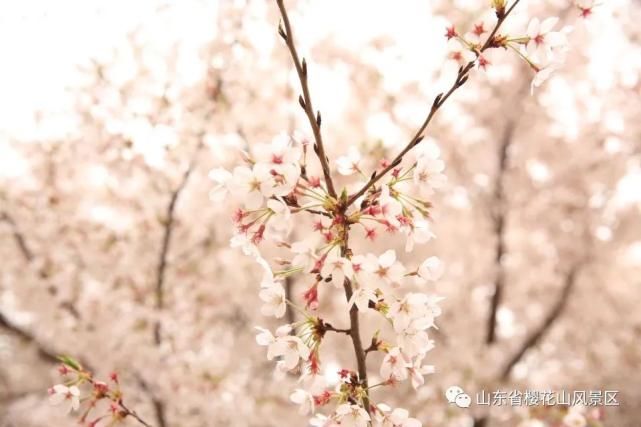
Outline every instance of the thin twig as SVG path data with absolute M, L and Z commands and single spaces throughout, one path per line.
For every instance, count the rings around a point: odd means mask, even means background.
M 118 402 L 118 403 L 122 411 L 124 412 L 125 416 L 129 416 L 133 418 L 141 424 L 146 427 L 152 427 L 152 425 L 148 423 L 144 420 L 134 411 L 129 409 L 122 401 L 122 400 Z
M 414 136 L 402 151 L 381 172 L 375 171 L 368 182 L 359 190 L 354 194 L 349 197 L 347 203 L 348 207 L 364 194 L 384 176 L 400 164 L 406 154 L 416 146 L 423 140 L 425 131 L 435 114 L 440 108 L 455 91 L 466 83 L 469 71 L 474 67 L 477 57 L 465 66 L 460 68 L 457 76 L 454 82 L 450 88 L 445 94 L 441 93 L 435 97 L 430 110 L 426 118 Z M 479 51 L 481 53 L 490 47 L 494 41 L 494 37 L 502 24 L 520 0 L 515 0 L 511 7 L 502 15 L 498 19 L 496 25 Z
M 315 112 L 313 106 L 308 84 L 308 71 L 305 59 L 301 61 L 295 46 L 293 33 L 287 11 L 284 4 L 284 0 L 277 0 L 277 2 L 284 25 L 284 30 L 279 25 L 279 33 L 286 43 L 292 58 L 298 77 L 300 81 L 303 94 L 298 100 L 304 110 L 311 126 L 315 140 L 314 149 L 319 159 L 323 172 L 329 194 L 335 198 L 337 196 L 331 175 L 328 158 L 326 156 L 320 128 L 321 126 L 321 117 L 320 112 Z
M 0 215 L 0 219 L 8 224 L 11 230 L 14 239 L 21 253 L 27 262 L 31 262 L 34 258 L 34 254 L 28 245 L 24 236 L 20 230 L 15 220 L 7 212 L 3 212 Z

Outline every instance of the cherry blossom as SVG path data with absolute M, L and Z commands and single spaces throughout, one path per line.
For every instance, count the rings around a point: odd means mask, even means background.
M 395 347 L 390 349 L 389 349 L 382 362 L 380 369 L 380 375 L 384 380 L 392 379 L 396 381 L 402 381 L 408 378 L 408 368 L 410 364 L 405 355 L 401 351 L 400 347 Z
M 320 273 L 323 277 L 327 279 L 331 278 L 331 283 L 338 288 L 342 287 L 346 278 L 351 279 L 353 278 L 353 270 L 350 260 L 332 253 L 331 255 L 327 257 L 323 263 L 323 266 Z
M 409 416 L 409 412 L 402 408 L 391 409 L 387 404 L 378 404 L 376 408 L 377 409 L 375 417 L 376 421 L 380 423 L 380 427 L 421 427 L 422 423 L 418 420 Z
M 547 64 L 553 58 L 554 50 L 567 45 L 567 38 L 564 33 L 551 31 L 558 21 L 558 17 L 550 17 L 541 22 L 538 18 L 533 18 L 530 22 L 527 29 L 527 34 L 529 40 L 526 46 L 528 55 L 536 61 L 541 61 Z
M 405 275 L 406 269 L 401 263 L 397 261 L 395 251 L 390 249 L 382 254 L 378 257 L 372 254 L 367 254 L 362 268 L 378 281 L 395 287 L 399 286 Z
M 277 318 L 281 318 L 285 315 L 286 309 L 286 304 L 285 291 L 281 283 L 273 281 L 275 282 L 265 282 L 261 284 L 262 289 L 259 294 L 260 299 L 265 303 L 262 307 L 261 311 L 263 315 L 269 316 L 273 316 Z
M 290 400 L 294 403 L 299 405 L 300 407 L 299 411 L 301 415 L 307 415 L 314 412 L 314 397 L 308 392 L 302 389 L 296 389 L 290 396 Z
M 440 279 L 444 271 L 444 267 L 442 261 L 437 257 L 432 256 L 424 260 L 419 267 L 418 271 L 418 275 L 423 279 L 429 281 L 436 281 Z
M 346 155 L 337 158 L 336 163 L 337 171 L 342 175 L 348 176 L 358 172 L 360 172 L 359 163 L 362 158 L 361 153 L 354 147 L 350 147 Z
M 361 406 L 350 404 L 342 404 L 337 407 L 336 412 L 336 417 L 341 427 L 367 427 L 371 418 L 367 412 Z
M 459 39 L 455 38 L 451 38 L 447 44 L 448 54 L 447 58 L 450 60 L 455 62 L 458 66 L 462 66 L 476 59 L 476 55 L 473 50 L 472 50 Z
M 61 384 L 56 384 L 49 391 L 49 402 L 53 405 L 60 405 L 64 407 L 66 413 L 68 413 L 79 409 L 80 405 L 80 392 L 77 386 L 72 386 L 68 387 Z

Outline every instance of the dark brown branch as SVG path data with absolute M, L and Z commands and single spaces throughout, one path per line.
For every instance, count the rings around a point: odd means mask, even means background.
M 424 133 L 436 113 L 440 108 L 455 91 L 466 83 L 469 71 L 475 66 L 476 58 L 466 65 L 461 67 L 455 80 L 451 87 L 445 94 L 441 93 L 435 97 L 430 110 L 426 118 L 414 136 L 403 150 L 391 161 L 389 165 L 380 172 L 374 172 L 368 182 L 359 190 L 348 199 L 347 204 L 348 206 L 352 204 L 363 195 L 384 176 L 400 164 L 406 154 L 421 142 L 425 137 Z M 496 25 L 479 51 L 481 53 L 492 46 L 494 42 L 494 37 L 502 24 L 520 0 L 515 0 L 511 7 L 503 14 L 499 16 Z
M 286 43 L 293 61 L 298 77 L 300 81 L 303 94 L 299 99 L 299 103 L 304 110 L 312 129 L 315 141 L 314 149 L 319 159 L 329 194 L 335 198 L 337 196 L 332 179 L 328 159 L 325 152 L 321 131 L 321 119 L 320 112 L 315 112 L 313 106 L 308 85 L 308 71 L 305 59 L 301 61 L 295 46 L 293 33 L 287 11 L 284 4 L 284 0 L 277 0 L 277 2 L 284 25 L 284 29 L 279 26 L 279 33 Z
M 146 427 L 152 427 L 152 425 L 148 423 L 144 420 L 134 411 L 129 409 L 122 401 L 122 400 L 118 402 L 120 409 L 124 412 L 125 416 L 128 416 L 134 418 L 137 422 Z
M 285 294 L 287 301 L 293 301 L 293 295 L 294 281 L 291 276 L 287 276 L 285 280 Z M 288 323 L 291 324 L 295 323 L 296 319 L 295 317 L 295 313 L 291 306 L 288 303 L 286 306 L 286 318 Z
M 501 373 L 500 377 L 501 381 L 507 379 L 514 366 L 519 363 L 528 350 L 536 346 L 544 336 L 551 328 L 564 310 L 572 290 L 575 285 L 580 268 L 578 264 L 570 269 L 565 278 L 563 288 L 556 302 L 540 326 L 532 332 L 506 364 Z
M 42 360 L 48 363 L 59 363 L 59 359 L 57 357 L 58 353 L 55 352 L 48 348 L 43 344 L 39 342 L 37 338 L 30 332 L 22 328 L 9 320 L 4 314 L 0 312 L 0 327 L 1 327 L 9 331 L 24 341 L 35 345 L 39 356 Z
M 505 128 L 499 146 L 498 170 L 496 175 L 495 182 L 493 199 L 495 243 L 495 263 L 496 269 L 495 288 L 492 296 L 487 323 L 487 328 L 486 343 L 491 344 L 496 340 L 497 317 L 498 309 L 502 301 L 503 292 L 505 283 L 505 270 L 502 264 L 506 249 L 505 234 L 505 225 L 507 213 L 505 207 L 506 200 L 505 189 L 505 176 L 509 166 L 509 151 L 513 138 L 516 125 L 516 120 L 509 120 Z
M 33 253 L 26 242 L 25 238 L 14 219 L 6 212 L 1 212 L 0 219 L 8 224 L 11 230 L 14 239 L 21 253 L 27 262 L 31 262 L 34 257 Z
M 148 384 L 139 376 L 136 377 L 141 387 L 146 394 L 150 397 L 152 405 L 154 409 L 155 417 L 156 418 L 158 427 L 167 427 L 167 424 L 165 414 L 165 406 L 163 401 L 154 395 Z
M 370 409 L 368 386 L 368 381 L 366 359 L 366 354 L 363 347 L 360 334 L 359 315 L 359 311 L 357 305 L 353 304 L 350 309 L 349 313 L 350 319 L 350 325 L 349 334 L 351 338 L 357 363 L 357 367 L 359 378 L 361 385 L 365 391 L 363 399 L 363 405 L 365 410 L 369 413 Z M 342 231 L 341 256 L 351 258 L 351 251 L 349 247 L 349 225 L 345 224 Z M 349 279 L 346 278 L 344 282 L 344 290 L 347 302 L 351 300 L 353 293 L 352 285 Z M 346 206 L 342 208 L 347 209 Z
M 183 174 L 182 178 L 177 188 L 172 192 L 169 203 L 167 206 L 166 214 L 164 220 L 164 229 L 163 236 L 156 275 L 155 295 L 156 299 L 156 310 L 161 311 L 165 305 L 164 291 L 165 275 L 167 264 L 167 259 L 174 227 L 175 213 L 175 209 L 180 196 L 185 187 L 192 172 L 195 166 L 197 155 L 203 143 L 199 142 L 187 168 Z M 156 345 L 160 345 L 162 340 L 161 333 L 161 324 L 158 319 L 154 327 L 154 338 Z

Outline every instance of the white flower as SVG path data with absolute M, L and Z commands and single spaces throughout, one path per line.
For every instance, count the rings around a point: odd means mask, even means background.
M 80 390 L 75 386 L 68 387 L 62 384 L 58 384 L 49 389 L 49 402 L 53 405 L 63 405 L 66 413 L 73 411 L 78 410 L 80 406 Z
M 351 279 L 353 278 L 353 271 L 351 263 L 348 259 L 335 255 L 329 255 L 324 262 L 321 271 L 321 275 L 323 278 L 327 278 L 331 276 L 332 280 L 331 281 L 334 286 L 338 288 L 342 287 L 346 278 Z
M 429 281 L 435 281 L 439 279 L 442 275 L 444 271 L 444 267 L 442 261 L 437 257 L 433 256 L 424 260 L 422 264 L 419 267 L 418 271 L 418 275 L 423 279 Z
M 363 264 L 364 269 L 375 277 L 390 285 L 395 286 L 399 285 L 405 274 L 405 268 L 401 263 L 396 261 L 396 254 L 394 250 L 388 250 L 377 258 L 374 254 L 368 254 Z
M 270 184 L 271 184 L 269 196 L 275 196 L 282 197 L 291 193 L 294 189 L 300 177 L 300 168 L 298 165 L 288 164 L 277 166 L 272 166 L 269 173 L 272 178 Z
M 273 213 L 268 222 L 267 225 L 270 235 L 279 236 L 287 236 L 293 225 L 291 219 L 291 212 L 288 206 L 280 199 L 271 199 L 267 202 L 267 206 Z
M 408 293 L 402 300 L 396 301 L 391 305 L 388 315 L 392 320 L 394 328 L 397 333 L 408 331 L 424 330 L 434 326 L 434 319 L 441 314 L 441 310 L 437 303 L 443 298 L 430 296 L 420 293 Z
M 293 143 L 289 135 L 283 134 L 276 137 L 268 144 L 258 144 L 253 150 L 258 160 L 269 164 L 273 167 L 278 167 L 285 164 L 295 164 L 299 161 L 301 153 L 300 145 Z
M 439 158 L 439 152 L 438 148 L 434 147 L 436 149 L 424 150 L 418 158 L 413 175 L 413 180 L 415 185 L 419 186 L 423 194 L 432 194 L 435 189 L 442 188 L 446 182 L 446 178 L 443 172 L 445 168 L 445 164 L 443 160 Z
M 305 272 L 310 272 L 313 268 L 315 264 L 316 260 L 315 251 L 315 242 L 309 239 L 302 241 L 296 242 L 291 245 L 291 251 L 295 254 L 291 264 L 295 267 L 302 267 Z
M 377 301 L 377 297 L 374 291 L 363 286 L 354 290 L 351 298 L 348 303 L 348 307 L 351 308 L 354 303 L 357 307 L 360 311 L 366 311 L 369 306 L 369 301 L 375 302 Z
M 434 341 L 430 339 L 426 331 L 413 329 L 407 329 L 397 335 L 397 341 L 398 345 L 407 356 L 412 357 L 425 354 L 434 348 Z
M 257 259 L 261 257 L 258 249 L 252 241 L 251 237 L 243 233 L 232 236 L 230 240 L 230 248 L 236 248 L 240 247 L 244 254 L 252 257 Z
M 314 419 L 313 417 L 310 421 L 310 425 L 314 427 L 341 427 L 340 425 L 336 423 L 333 419 L 327 417 L 321 414 L 315 414 Z
M 341 427 L 366 427 L 369 425 L 370 417 L 368 413 L 360 406 L 356 405 L 352 405 L 345 403 L 338 406 L 335 413 Z
M 472 51 L 459 40 L 455 38 L 451 38 L 447 44 L 447 48 L 448 52 L 447 59 L 451 60 L 455 62 L 460 66 L 466 65 L 468 63 L 474 60 L 476 57 L 475 53 Z
M 397 408 L 393 410 L 385 404 L 380 404 L 376 406 L 378 410 L 377 412 L 376 419 L 381 423 L 379 427 L 422 427 L 422 423 L 417 419 L 409 417 L 409 412 L 402 408 Z
M 260 299 L 265 303 L 261 309 L 261 313 L 266 316 L 273 316 L 277 318 L 281 318 L 285 315 L 286 309 L 286 300 L 285 291 L 282 285 L 278 282 L 271 280 L 261 282 L 261 290 L 259 294 Z
M 228 183 L 232 181 L 233 176 L 230 172 L 225 169 L 221 168 L 216 168 L 209 171 L 208 177 L 214 181 L 216 185 L 210 193 L 210 197 L 213 202 L 223 202 L 228 195 Z
M 416 390 L 424 384 L 424 375 L 433 374 L 435 371 L 435 367 L 432 365 L 422 365 L 423 354 L 415 357 L 412 362 L 408 369 L 409 374 L 412 386 Z
M 238 191 L 243 202 L 246 207 L 251 210 L 260 208 L 264 201 L 265 197 L 269 197 L 272 195 L 270 190 L 271 184 L 271 176 L 268 169 L 265 165 L 257 164 L 251 169 L 243 166 L 236 167 L 233 172 L 233 177 L 230 183 L 231 191 L 235 192 Z
M 533 93 L 535 88 L 540 87 L 552 74 L 556 70 L 556 66 L 552 65 L 548 65 L 548 66 L 544 68 L 540 68 L 536 73 L 532 81 L 531 86 L 531 93 Z
M 585 418 L 580 412 L 570 411 L 563 419 L 563 427 L 583 427 L 587 426 L 587 422 Z
M 469 32 L 465 34 L 464 38 L 469 42 L 475 44 L 479 44 L 484 43 L 487 38 L 496 25 L 497 18 L 495 12 L 489 12 L 484 14 L 480 19 L 476 21 L 472 28 Z
M 427 220 L 417 219 L 407 229 L 407 239 L 405 248 L 406 252 L 411 252 L 414 248 L 415 244 L 424 244 L 436 237 L 432 230 L 430 224 Z
M 399 347 L 395 347 L 390 349 L 384 358 L 380 370 L 380 375 L 384 380 L 393 379 L 397 381 L 402 381 L 408 378 L 408 366 L 410 366 L 408 361 L 401 351 Z
M 300 405 L 299 412 L 302 415 L 307 415 L 314 412 L 314 398 L 311 394 L 304 390 L 299 388 L 294 391 L 290 396 L 290 400 L 294 403 Z
M 533 18 L 529 24 L 526 32 L 529 40 L 526 46 L 527 54 L 536 61 L 547 62 L 551 61 L 555 49 L 564 48 L 567 44 L 567 36 L 562 32 L 554 32 L 552 29 L 558 21 L 558 17 L 550 17 L 542 22 L 537 18 Z
M 347 176 L 359 171 L 359 167 L 358 165 L 361 160 L 361 155 L 359 151 L 354 147 L 350 147 L 347 154 L 344 156 L 339 157 L 336 161 L 337 169 L 340 174 Z
M 272 360 L 277 357 L 282 357 L 282 363 L 281 367 L 285 370 L 290 370 L 294 368 L 298 365 L 300 359 L 305 360 L 309 359 L 310 350 L 299 337 L 288 335 L 292 330 L 291 325 L 283 325 L 276 330 L 276 336 L 272 335 L 270 331 L 260 327 L 255 328 L 261 332 L 256 337 L 256 342 L 260 345 L 268 347 L 267 360 Z
M 397 217 L 403 213 L 403 207 L 401 203 L 390 195 L 390 189 L 388 185 L 384 185 L 381 190 L 381 194 L 379 197 L 379 204 L 383 215 L 386 221 L 387 221 L 393 226 L 397 228 L 400 224 Z

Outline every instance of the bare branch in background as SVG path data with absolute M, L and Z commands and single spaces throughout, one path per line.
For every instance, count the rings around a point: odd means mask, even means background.
M 509 376 L 514 366 L 522 360 L 527 351 L 536 346 L 545 335 L 552 327 L 563 312 L 566 306 L 572 290 L 575 286 L 580 269 L 580 264 L 575 264 L 568 272 L 565 277 L 563 288 L 556 301 L 540 326 L 530 334 L 528 338 L 524 341 L 520 347 L 509 360 L 503 369 L 500 376 L 500 380 L 506 380 Z
M 47 346 L 42 343 L 30 332 L 14 323 L 10 320 L 0 311 L 0 327 L 7 330 L 18 337 L 22 340 L 35 346 L 39 356 L 42 360 L 48 363 L 58 363 L 57 353 L 48 348 Z
M 187 168 L 183 174 L 180 183 L 172 193 L 170 199 L 163 222 L 164 227 L 163 236 L 156 275 L 155 297 L 156 299 L 156 308 L 159 312 L 164 308 L 165 302 L 164 286 L 165 284 L 165 275 L 167 264 L 167 259 L 174 227 L 175 213 L 176 206 L 181 194 L 184 189 L 193 170 L 195 168 L 197 156 L 202 146 L 202 138 L 194 152 Z M 157 346 L 162 342 L 160 321 L 157 321 L 154 327 L 154 339 Z
M 150 397 L 152 405 L 154 409 L 155 417 L 156 418 L 158 427 L 167 427 L 168 425 L 166 421 L 165 412 L 165 406 L 163 401 L 157 397 L 155 395 L 147 383 L 143 378 L 137 375 L 137 379 L 139 384 L 144 392 Z
M 12 216 L 11 216 L 6 212 L 2 212 L 0 215 L 0 220 L 5 222 L 9 225 L 14 239 L 21 253 L 27 262 L 31 262 L 34 257 L 33 253 L 26 242 L 26 240 Z
M 491 300 L 487 324 L 486 344 L 492 344 L 496 338 L 497 316 L 498 308 L 501 303 L 505 281 L 505 270 L 502 264 L 506 249 L 505 234 L 505 226 L 507 214 L 506 203 L 505 184 L 506 174 L 509 167 L 509 152 L 513 139 L 516 127 L 516 119 L 511 119 L 505 126 L 500 142 L 498 161 L 498 168 L 495 180 L 493 199 L 493 214 L 495 238 L 495 264 L 496 268 L 495 287 Z

